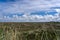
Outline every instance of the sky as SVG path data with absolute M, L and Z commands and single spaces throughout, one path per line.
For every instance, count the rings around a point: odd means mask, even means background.
M 51 21 L 60 22 L 60 0 L 0 0 L 0 22 L 50 22 Z

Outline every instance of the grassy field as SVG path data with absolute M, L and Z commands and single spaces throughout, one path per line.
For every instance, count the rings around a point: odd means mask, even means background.
M 0 40 L 60 40 L 60 23 L 58 22 L 44 22 L 46 23 L 42 22 L 21 22 L 23 23 L 15 22 L 1 22 L 0 25 Z

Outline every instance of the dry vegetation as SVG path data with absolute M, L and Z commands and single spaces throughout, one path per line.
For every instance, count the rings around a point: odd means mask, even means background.
M 58 22 L 48 22 L 44 23 L 40 22 L 42 23 L 36 22 L 29 22 L 31 23 L 25 22 L 26 23 L 13 22 L 5 23 L 7 22 L 3 23 L 5 22 L 1 23 L 0 24 L 0 40 L 59 40 L 60 36 L 60 23 Z

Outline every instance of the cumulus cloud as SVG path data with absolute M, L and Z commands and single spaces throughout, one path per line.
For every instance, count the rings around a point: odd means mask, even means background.
M 8 21 L 10 20 L 11 23 L 11 21 L 22 22 L 46 22 L 55 21 L 59 21 L 60 19 L 60 18 L 59 14 L 55 14 L 54 16 L 52 15 L 43 15 L 45 16 L 39 15 L 22 15 L 24 16 L 13 15 L 13 17 L 5 16 L 4 17 L 5 20 Z

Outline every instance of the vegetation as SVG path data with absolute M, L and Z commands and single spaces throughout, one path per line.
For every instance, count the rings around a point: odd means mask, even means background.
M 47 23 L 41 22 L 42 23 L 38 22 L 35 22 L 31 23 L 33 22 L 28 23 L 28 22 L 23 23 L 15 22 L 16 23 L 12 22 L 8 22 L 10 23 L 2 22 L 4 23 L 0 23 L 0 40 L 59 40 L 60 38 L 60 23 L 58 22 L 45 22 Z

